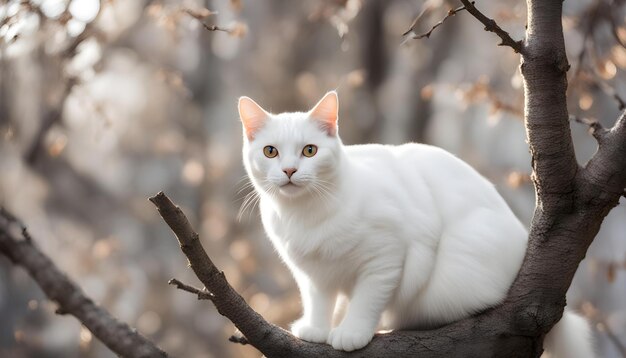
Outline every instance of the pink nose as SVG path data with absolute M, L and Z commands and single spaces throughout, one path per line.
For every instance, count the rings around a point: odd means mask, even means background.
M 283 171 L 288 177 L 289 178 L 293 177 L 291 176 L 298 170 L 295 168 L 286 168 L 288 169 L 283 169 Z

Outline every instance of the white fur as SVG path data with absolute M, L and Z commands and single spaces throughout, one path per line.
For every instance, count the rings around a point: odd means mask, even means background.
M 304 314 L 292 327 L 293 333 L 305 340 L 330 343 L 335 349 L 350 351 L 364 347 L 372 338 L 377 329 L 428 328 L 455 321 L 498 303 L 504 298 L 521 265 L 527 245 L 527 232 L 491 183 L 464 162 L 440 148 L 414 143 L 395 146 L 373 144 L 345 146 L 337 134 L 329 133 L 310 113 L 299 113 L 268 114 L 262 127 L 250 138 L 244 137 L 243 155 L 245 167 L 260 197 L 260 207 L 265 230 L 281 257 L 293 273 L 301 292 Z M 348 297 L 349 303 L 341 323 L 333 329 L 331 323 L 337 297 L 341 294 Z M 312 157 L 302 156 L 302 148 L 309 144 L 317 145 L 319 151 Z M 280 155 L 270 159 L 262 153 L 267 144 L 276 147 Z M 290 183 L 284 168 L 296 168 Z M 589 339 L 577 341 L 584 345 Z

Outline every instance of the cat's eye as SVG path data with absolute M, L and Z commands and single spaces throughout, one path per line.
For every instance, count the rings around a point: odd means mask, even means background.
M 309 144 L 311 145 L 306 145 L 303 149 L 302 154 L 306 157 L 310 157 L 314 156 L 317 152 L 318 149 L 317 146 L 313 145 Z
M 263 149 L 264 155 L 269 158 L 273 158 L 277 156 L 278 155 L 278 151 L 275 147 L 271 146 L 265 146 Z

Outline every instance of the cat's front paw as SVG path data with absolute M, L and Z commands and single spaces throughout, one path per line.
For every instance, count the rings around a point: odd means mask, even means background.
M 309 323 L 302 320 L 298 320 L 291 324 L 291 332 L 296 336 L 306 341 L 314 343 L 325 343 L 327 340 L 329 332 L 329 329 L 312 326 Z
M 372 339 L 374 332 L 370 332 L 369 330 L 357 329 L 339 326 L 333 329 L 332 329 L 328 337 L 327 343 L 333 346 L 334 349 L 346 351 L 353 351 L 365 347 Z

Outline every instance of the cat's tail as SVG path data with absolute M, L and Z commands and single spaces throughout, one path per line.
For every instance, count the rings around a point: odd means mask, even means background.
M 561 319 L 546 336 L 544 340 L 544 346 L 545 352 L 542 356 L 542 358 L 548 357 L 553 358 L 591 358 L 595 357 L 592 340 L 591 328 L 588 321 L 581 316 L 572 312 L 566 307 Z

